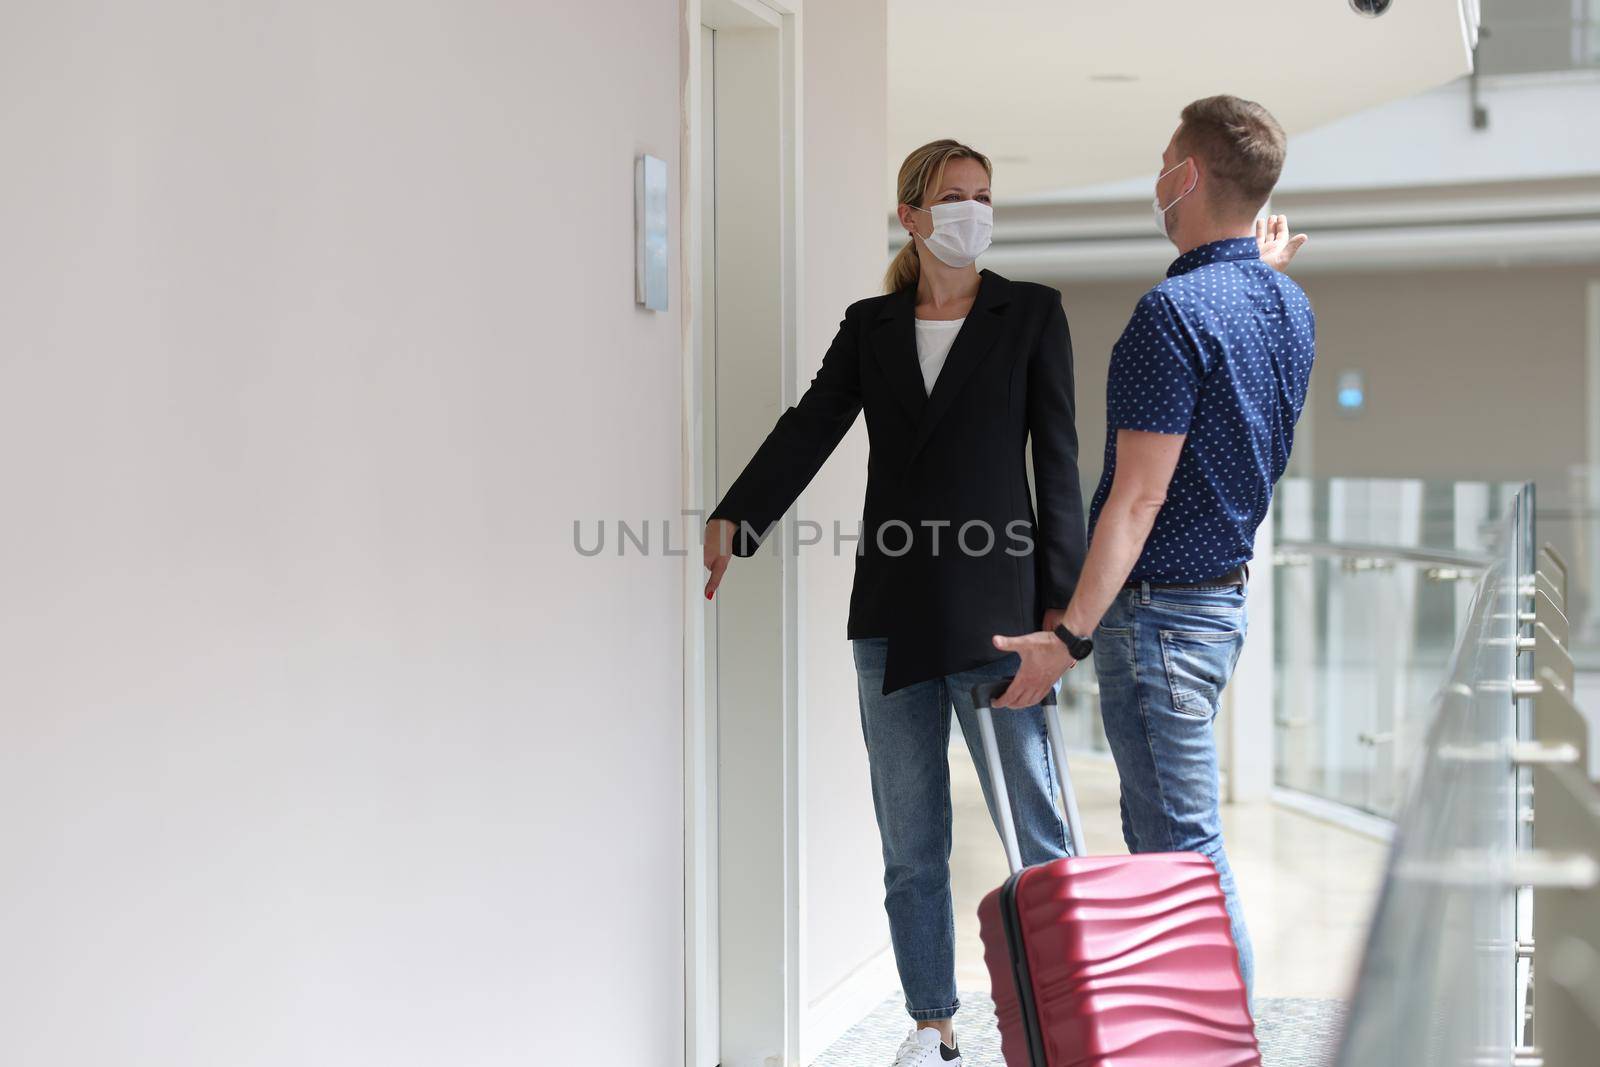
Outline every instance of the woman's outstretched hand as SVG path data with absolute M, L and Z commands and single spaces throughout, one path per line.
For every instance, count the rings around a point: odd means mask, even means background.
M 1061 677 L 1076 664 L 1063 642 L 1050 630 L 1014 637 L 995 635 L 992 642 L 998 650 L 1018 653 L 1021 663 L 1010 686 L 1004 694 L 993 702 L 993 708 L 1027 708 L 1039 703 Z
M 731 561 L 731 547 L 736 528 L 733 522 L 723 519 L 712 519 L 706 524 L 703 548 L 704 566 L 710 573 L 705 589 L 705 595 L 708 600 L 713 598 Z

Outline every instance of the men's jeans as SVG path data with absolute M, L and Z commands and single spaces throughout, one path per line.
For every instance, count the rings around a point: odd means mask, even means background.
M 1193 851 L 1209 856 L 1218 871 L 1247 990 L 1253 985 L 1253 954 L 1222 836 L 1214 723 L 1222 693 L 1240 654 L 1247 629 L 1246 596 L 1238 586 L 1203 590 L 1128 589 L 1120 593 L 1096 630 L 1094 654 L 1104 728 L 1121 778 L 1121 814 L 1124 838 L 1131 852 Z
M 882 693 L 887 644 L 884 639 L 854 640 L 861 721 L 869 758 L 872 792 L 885 866 L 885 905 L 907 1010 L 916 1021 L 950 1018 L 959 1007 L 954 974 L 954 923 L 949 870 L 952 819 L 948 754 L 952 705 L 980 777 L 992 821 L 996 810 L 970 690 L 974 684 L 1014 674 L 1020 659 L 1013 654 L 981 668 L 919 683 L 886 695 Z M 1054 780 L 1042 708 L 996 709 L 993 715 L 997 743 L 1013 805 L 1015 827 L 1024 864 L 1036 864 L 1068 855 L 1064 825 L 1054 802 Z

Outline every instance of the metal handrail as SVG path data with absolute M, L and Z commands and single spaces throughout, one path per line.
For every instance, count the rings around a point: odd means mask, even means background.
M 1483 571 L 1491 564 L 1492 558 L 1486 555 L 1438 550 L 1417 549 L 1384 544 L 1311 540 L 1280 539 L 1275 542 L 1275 550 L 1286 553 L 1297 553 L 1313 557 L 1379 559 L 1436 566 L 1453 567 Z
M 1368 752 L 1368 772 L 1356 791 L 1364 791 L 1364 798 L 1350 793 L 1348 784 L 1336 788 L 1342 795 L 1330 796 L 1314 783 L 1285 781 L 1281 770 L 1277 784 L 1280 791 L 1299 794 L 1330 813 L 1346 808 L 1388 820 L 1398 791 L 1403 790 L 1405 771 L 1420 739 L 1416 713 L 1425 709 L 1388 705 L 1395 697 L 1380 695 L 1367 716 L 1358 715 L 1348 724 L 1343 741 L 1333 742 L 1331 732 L 1319 735 L 1324 746 L 1353 742 L 1357 748 L 1338 758 L 1354 758 L 1354 752 Z M 1316 559 L 1339 561 L 1343 571 L 1393 573 L 1397 566 L 1414 567 L 1430 583 L 1475 581 L 1492 565 L 1493 555 L 1479 550 L 1407 546 L 1391 541 L 1280 537 L 1274 542 L 1276 567 L 1306 566 Z M 1274 724 L 1284 731 L 1303 731 L 1322 722 L 1316 715 L 1295 715 L 1278 709 Z M 1399 661 L 1382 659 L 1384 652 L 1380 647 L 1375 670 L 1383 672 L 1385 662 L 1392 666 Z

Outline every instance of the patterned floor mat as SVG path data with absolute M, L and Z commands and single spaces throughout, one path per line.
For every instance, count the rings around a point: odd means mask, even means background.
M 1344 1021 L 1346 1005 L 1339 1000 L 1299 998 L 1261 998 L 1256 1003 L 1257 1033 L 1263 1056 L 1263 1067 L 1326 1067 L 1331 1062 Z M 825 1052 L 811 1067 L 887 1067 L 910 1027 L 899 996 L 886 1001 Z M 955 1019 L 962 1048 L 964 1067 L 1004 1067 L 991 1002 L 985 994 L 961 993 L 962 1006 Z

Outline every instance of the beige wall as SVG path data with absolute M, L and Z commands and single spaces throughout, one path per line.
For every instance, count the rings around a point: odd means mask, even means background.
M 882 908 L 882 861 L 859 722 L 854 670 L 846 630 L 855 545 L 847 542 L 840 557 L 832 553 L 832 522 L 853 533 L 861 515 L 868 445 L 860 420 L 803 496 L 798 514 L 824 526 L 825 543 L 805 550 L 802 629 L 806 721 L 805 1000 L 815 1009 L 827 1009 L 829 996 L 864 962 L 887 949 L 888 935 Z M 805 7 L 804 188 L 805 254 L 802 389 L 814 374 L 848 304 L 879 291 L 885 260 L 882 231 L 886 110 L 886 21 L 884 0 L 808 0 Z
M 1091 283 L 1045 281 L 1061 289 L 1073 347 L 1080 460 L 1080 478 L 1087 505 L 1103 468 L 1105 436 L 1106 377 L 1111 349 L 1131 314 L 1139 297 L 1148 286 L 1142 283 L 1113 282 Z
M 1301 275 L 1318 320 L 1317 362 L 1294 456 L 1297 471 L 1319 477 L 1420 477 L 1444 479 L 1536 479 L 1546 508 L 1565 505 L 1569 465 L 1583 462 L 1585 451 L 1585 291 L 1600 268 L 1514 268 L 1501 270 Z M 1105 375 L 1110 351 L 1145 283 L 1064 283 L 1063 287 L 1076 356 L 1085 492 L 1091 492 L 1103 464 Z M 1339 412 L 1336 401 L 1337 375 L 1344 369 L 1364 372 L 1367 409 L 1355 418 Z
M 1568 465 L 1582 462 L 1585 454 L 1585 295 L 1588 278 L 1600 277 L 1600 270 L 1563 267 L 1362 276 L 1346 275 L 1315 276 L 1305 281 L 1318 317 L 1318 363 L 1313 391 L 1313 462 L 1318 476 L 1536 479 L 1545 504 L 1553 494 L 1564 499 Z M 1368 401 L 1365 412 L 1353 418 L 1340 413 L 1335 399 L 1339 371 L 1363 370 Z
M 571 520 L 674 515 L 681 499 L 680 318 L 676 278 L 670 314 L 633 307 L 633 155 L 649 150 L 678 174 L 680 7 L 646 0 L 560 5 L 293 2 L 239 9 L 176 0 L 127 7 L 69 2 L 12 9 L 0 38 L 0 134 L 12 150 L 0 175 L 0 459 L 4 669 L 0 673 L 0 1062 L 43 1066 L 596 1064 L 676 1062 L 682 1026 L 681 560 L 575 556 Z
M 1537 539 L 1553 543 L 1574 566 L 1570 614 L 1580 620 L 1594 615 L 1593 526 L 1580 515 L 1585 506 L 1573 469 L 1586 462 L 1588 422 L 1600 413 L 1587 411 L 1587 287 L 1600 276 L 1599 264 L 1585 267 L 1517 268 L 1366 277 L 1334 275 L 1306 280 L 1319 319 L 1318 367 L 1311 396 L 1310 472 L 1318 476 L 1419 477 L 1448 480 L 1533 480 L 1537 488 Z M 1338 411 L 1336 399 L 1338 373 L 1349 368 L 1364 371 L 1367 409 L 1355 418 Z M 1592 643 L 1579 638 L 1580 657 L 1593 661 Z

